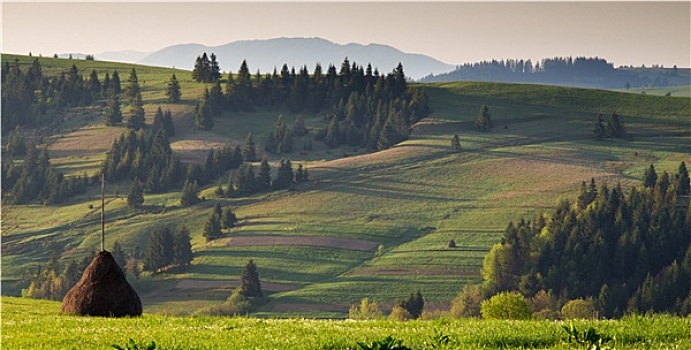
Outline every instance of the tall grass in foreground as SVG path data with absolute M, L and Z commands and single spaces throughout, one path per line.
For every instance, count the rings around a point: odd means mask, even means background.
M 444 348 L 449 349 L 506 349 L 531 348 L 573 349 L 578 347 L 561 327 L 567 323 L 548 321 L 494 321 L 473 319 L 422 321 L 347 321 L 290 319 L 282 320 L 246 318 L 194 317 L 183 318 L 148 315 L 138 318 L 111 319 L 59 315 L 59 303 L 18 298 L 2 297 L 2 346 L 8 349 L 112 349 L 111 344 L 123 347 L 133 343 L 145 346 L 155 342 L 158 349 L 358 349 L 358 343 L 369 344 L 380 342 L 389 337 L 412 349 Z M 627 317 L 621 320 L 574 321 L 567 324 L 578 330 L 595 329 L 600 336 L 613 338 L 606 346 L 622 349 L 655 349 L 662 348 L 691 349 L 691 318 L 681 318 L 662 315 Z

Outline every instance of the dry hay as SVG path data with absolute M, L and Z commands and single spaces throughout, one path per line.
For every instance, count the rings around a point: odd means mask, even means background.
M 68 314 L 111 317 L 138 316 L 142 315 L 142 305 L 139 297 L 136 292 L 129 284 L 122 270 L 115 261 L 110 253 L 106 251 L 101 251 L 94 258 L 84 272 L 81 279 L 68 292 L 62 302 L 61 312 Z
M 377 247 L 379 243 L 371 241 L 343 238 L 316 236 L 236 236 L 231 239 L 227 246 L 268 246 L 279 245 L 283 246 L 288 245 L 315 246 L 335 248 L 351 250 L 366 251 L 370 251 Z

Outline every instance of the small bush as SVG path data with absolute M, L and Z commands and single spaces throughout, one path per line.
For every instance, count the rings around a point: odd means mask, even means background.
M 481 313 L 484 319 L 524 320 L 531 318 L 531 311 L 523 296 L 515 292 L 502 292 L 481 303 Z
M 452 304 L 450 312 L 452 316 L 459 318 L 464 317 L 480 317 L 481 313 L 480 309 L 481 303 L 486 299 L 486 293 L 480 285 L 466 285 L 455 299 Z
M 402 307 L 397 305 L 392 310 L 388 317 L 388 320 L 404 321 L 413 319 L 413 316 L 407 310 Z
M 562 317 L 565 319 L 588 319 L 597 318 L 597 309 L 595 303 L 591 297 L 586 299 L 577 299 L 568 301 L 562 308 L 561 311 Z
M 351 305 L 349 312 L 349 319 L 358 320 L 379 319 L 383 317 L 378 305 L 375 301 L 370 302 L 368 298 L 363 298 L 359 306 L 357 305 Z

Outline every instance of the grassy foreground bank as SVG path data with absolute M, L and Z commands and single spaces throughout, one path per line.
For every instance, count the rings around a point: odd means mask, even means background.
M 600 335 L 612 337 L 613 341 L 606 344 L 609 348 L 626 349 L 691 349 L 691 318 L 681 318 L 662 315 L 627 317 L 621 320 L 580 321 L 502 321 L 473 319 L 421 321 L 373 321 L 233 318 L 215 317 L 170 317 L 146 314 L 139 318 L 112 319 L 69 316 L 59 314 L 60 304 L 56 302 L 7 297 L 2 297 L 2 347 L 8 349 L 112 349 L 113 344 L 125 347 L 132 338 L 139 346 L 155 342 L 158 349 L 358 349 L 358 342 L 371 344 L 391 336 L 412 349 L 490 349 L 503 348 L 508 349 L 529 348 L 578 349 L 587 347 L 569 340 L 561 325 L 571 325 L 582 332 L 592 326 Z

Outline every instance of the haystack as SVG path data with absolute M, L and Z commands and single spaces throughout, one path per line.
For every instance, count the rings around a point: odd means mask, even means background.
M 61 312 L 70 314 L 111 317 L 138 316 L 142 315 L 142 305 L 139 297 L 136 292 L 127 281 L 125 275 L 110 253 L 106 251 L 101 251 L 94 258 L 83 274 L 82 278 L 69 291 L 63 299 Z

